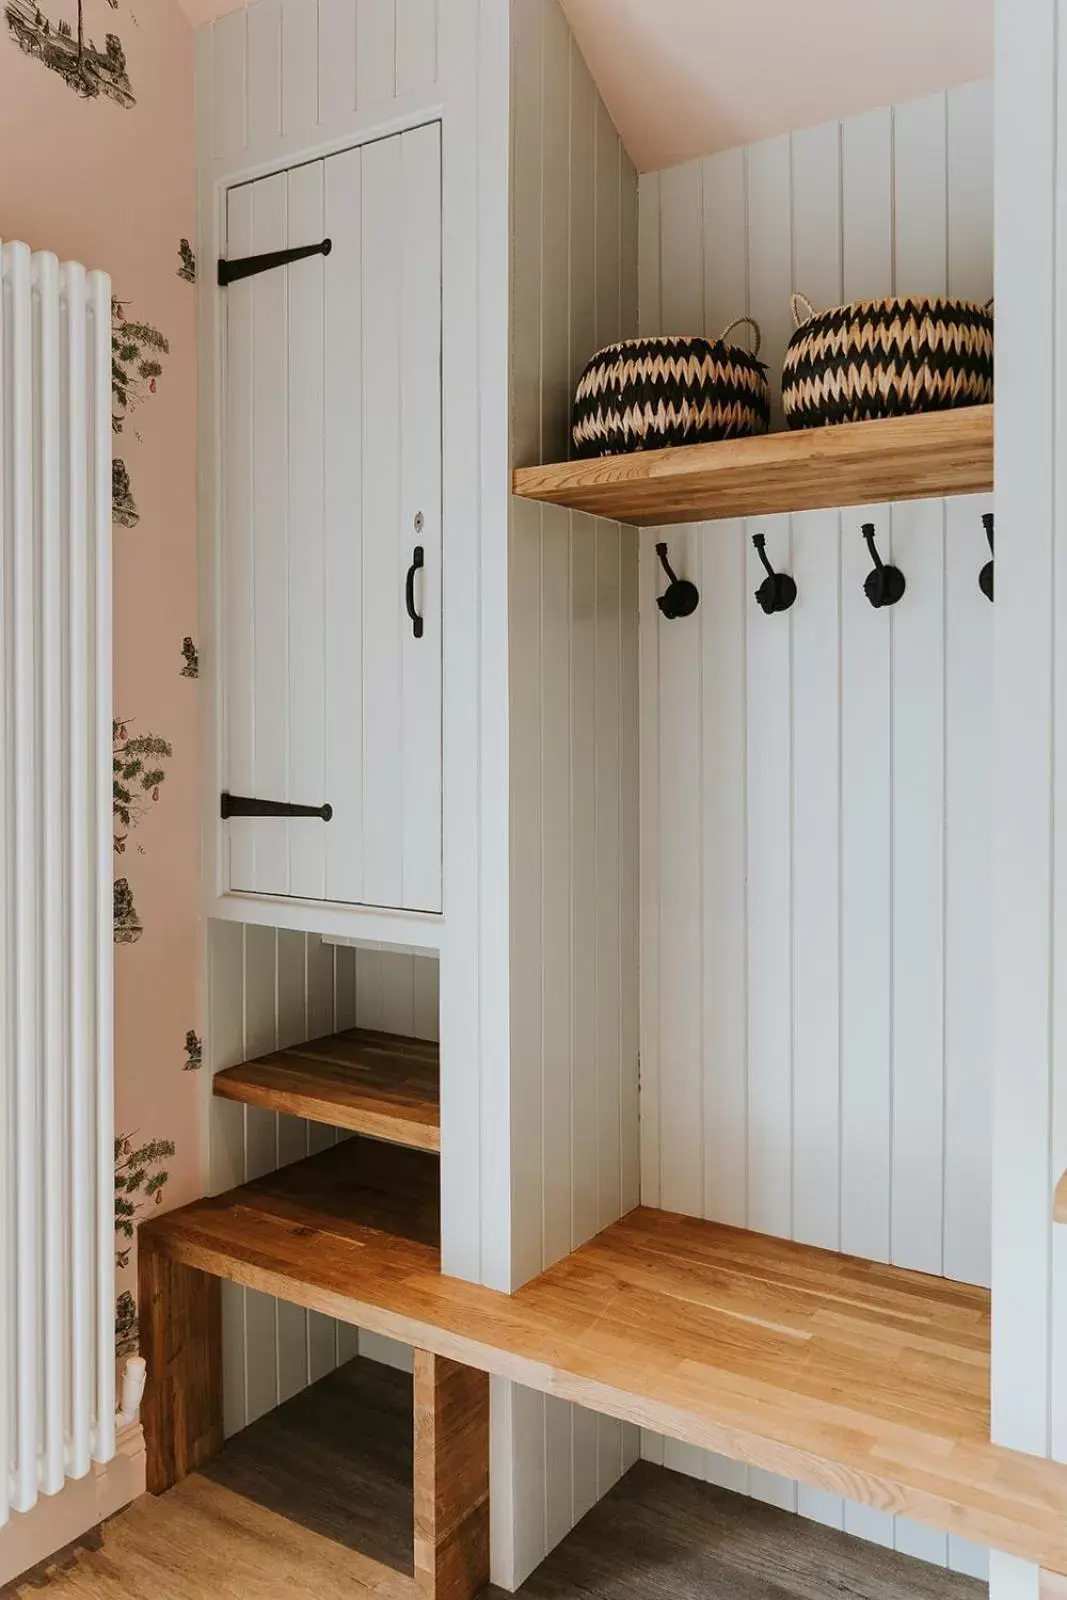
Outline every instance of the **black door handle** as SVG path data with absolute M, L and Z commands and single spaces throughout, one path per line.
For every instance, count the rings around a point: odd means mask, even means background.
M 420 545 L 414 548 L 412 562 L 407 573 L 405 594 L 407 614 L 412 623 L 413 635 L 416 639 L 422 639 L 424 632 L 424 621 L 415 608 L 414 590 L 416 574 L 425 567 L 425 549 Z
M 326 804 L 321 807 L 305 806 L 228 794 L 224 792 L 221 796 L 220 813 L 224 820 L 237 817 L 317 818 L 325 822 L 331 821 L 333 816 L 332 806 Z

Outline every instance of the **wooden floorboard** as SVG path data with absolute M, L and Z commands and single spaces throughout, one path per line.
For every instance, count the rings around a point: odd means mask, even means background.
M 201 1470 L 206 1479 L 302 1527 L 402 1574 L 413 1575 L 413 1409 L 411 1376 L 365 1359 L 355 1359 L 274 1410 L 231 1439 L 218 1456 Z
M 392 1196 L 383 1146 L 354 1141 L 248 1187 L 147 1223 L 151 1246 L 198 1270 L 207 1271 L 678 1439 L 1018 1555 L 1056 1571 L 1067 1572 L 1067 1466 L 1011 1452 L 989 1442 L 989 1299 L 987 1291 L 647 1209 L 638 1209 L 511 1297 L 441 1276 L 427 1208 L 430 1159 L 405 1150 Z
M 232 1440 L 211 1472 L 195 1474 L 159 1499 L 145 1497 L 67 1558 L 68 1570 L 44 1572 L 4 1593 L 33 1600 L 337 1600 L 412 1600 L 410 1581 L 367 1559 L 368 1523 L 388 1522 L 374 1534 L 380 1551 L 410 1543 L 410 1499 L 382 1489 L 382 1478 L 394 1485 L 410 1451 L 410 1388 L 394 1373 L 361 1361 L 325 1380 Z M 642 1462 L 596 1507 L 519 1592 L 524 1600 L 980 1600 L 986 1586 Z M 490 1591 L 486 1600 L 502 1600 L 502 1591 Z
M 272 1053 L 221 1071 L 213 1080 L 213 1092 L 221 1097 L 424 1150 L 440 1149 L 439 1047 L 434 1043 L 365 1030 L 348 1031 Z
M 309 1530 L 195 1473 L 161 1498 L 146 1496 L 104 1527 L 99 1549 L 76 1552 L 69 1567 L 13 1585 L 4 1593 L 39 1600 L 155 1600 L 332 1600 L 360 1600 L 367 1594 L 382 1600 L 412 1600 L 411 1579 L 391 1572 L 361 1554 Z
M 986 1585 L 900 1555 L 787 1513 L 646 1463 L 639 1463 L 525 1584 L 520 1594 L 530 1600 L 745 1600 L 929 1600 L 979 1600 L 988 1593 Z

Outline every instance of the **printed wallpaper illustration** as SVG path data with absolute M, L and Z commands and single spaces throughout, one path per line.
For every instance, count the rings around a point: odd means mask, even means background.
M 179 1204 L 201 1193 L 198 1076 L 201 1060 L 197 899 L 197 674 L 195 499 L 195 205 L 192 32 L 176 0 L 0 0 L 0 145 L 5 153 L 0 191 L 0 235 L 110 272 L 113 286 L 112 399 L 115 592 L 115 700 L 113 730 L 114 927 L 116 974 L 115 1244 L 118 1273 L 116 1344 L 120 1354 L 137 1348 L 135 1240 L 137 1221 L 157 1206 Z
M 104 48 L 100 50 L 86 32 L 86 7 L 92 0 L 76 0 L 76 18 L 49 15 L 38 5 L 25 0 L 7 0 L 5 11 L 9 29 L 23 51 L 56 73 L 79 95 L 90 99 L 103 94 L 125 108 L 132 108 L 136 102 L 128 74 L 126 57 L 120 37 L 114 32 L 104 33 Z M 118 0 L 105 0 L 111 11 L 118 11 Z

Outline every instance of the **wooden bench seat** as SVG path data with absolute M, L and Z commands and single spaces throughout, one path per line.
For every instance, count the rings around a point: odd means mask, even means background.
M 175 1287 L 174 1271 L 225 1278 L 391 1337 L 460 1365 L 500 1376 L 691 1443 L 1067 1573 L 1067 1466 L 998 1448 L 989 1441 L 989 1298 L 987 1291 L 641 1207 L 510 1297 L 440 1275 L 436 1234 L 436 1158 L 356 1140 L 224 1195 L 153 1220 L 141 1228 L 142 1311 L 154 1384 L 171 1325 L 203 1292 Z M 168 1414 L 161 1389 L 149 1395 L 145 1424 L 155 1487 L 197 1453 L 173 1431 L 197 1432 L 195 1402 Z M 216 1407 L 218 1353 L 204 1357 L 205 1341 L 219 1339 L 214 1310 L 210 1331 L 186 1326 L 171 1376 L 204 1394 L 203 1410 Z

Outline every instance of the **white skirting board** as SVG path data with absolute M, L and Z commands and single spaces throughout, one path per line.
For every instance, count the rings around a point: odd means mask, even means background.
M 31 1512 L 14 1514 L 9 1524 L 0 1532 L 0 1588 L 45 1562 L 134 1501 L 145 1492 L 145 1450 L 141 1425 L 136 1423 L 119 1434 L 114 1457 L 105 1465 L 96 1464 L 85 1478 L 69 1481 L 57 1496 L 42 1496 Z

